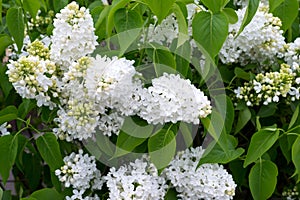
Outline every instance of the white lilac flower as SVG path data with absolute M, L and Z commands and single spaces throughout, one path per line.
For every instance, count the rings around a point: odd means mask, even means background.
M 272 102 L 278 103 L 282 97 L 286 99 L 287 102 L 292 101 L 298 100 L 300 96 L 299 91 L 300 90 L 299 83 L 299 66 L 292 67 L 286 64 L 282 64 L 279 72 L 277 71 L 257 74 L 254 79 L 247 82 L 241 87 L 237 87 L 239 88 L 234 91 L 238 100 L 242 100 L 247 102 L 247 106 L 257 106 L 261 104 L 266 105 Z
M 99 123 L 99 114 L 97 110 L 95 110 L 95 106 L 93 102 L 86 99 L 84 101 L 79 98 L 77 99 L 70 99 L 64 107 L 60 107 L 57 113 L 58 117 L 53 120 L 58 124 L 58 128 L 53 129 L 54 134 L 58 136 L 62 140 L 71 141 L 75 139 L 83 140 L 91 137 L 96 132 L 96 128 Z
M 144 157 L 145 158 L 135 160 L 135 162 L 132 162 L 117 169 L 114 167 L 110 168 L 110 172 L 104 178 L 106 181 L 107 186 L 109 190 L 109 200 L 153 200 L 151 199 L 159 200 L 163 200 L 166 192 L 167 187 L 166 182 L 164 178 L 158 175 L 158 172 L 156 168 L 148 159 Z
M 152 86 L 145 90 L 144 95 L 143 105 L 140 112 L 138 115 L 149 123 L 154 124 L 170 122 L 175 123 L 179 121 L 190 123 L 198 124 L 200 118 L 204 118 L 211 113 L 211 107 L 210 102 L 203 92 L 191 84 L 190 80 L 181 79 L 179 75 L 172 74 L 168 74 L 164 73 L 164 75 L 158 78 L 152 80 Z
M 102 114 L 105 112 L 106 107 L 111 108 L 117 109 L 121 114 L 127 116 L 136 114 L 140 106 L 140 101 L 142 97 L 140 96 L 140 92 L 142 89 L 142 82 L 134 77 L 138 75 L 133 65 L 134 61 L 129 61 L 124 58 L 120 58 L 115 57 L 111 58 L 106 57 L 102 57 L 98 55 L 95 60 L 93 58 L 91 65 L 87 70 L 86 75 L 85 86 L 91 99 L 95 99 L 98 105 L 105 105 L 105 107 L 98 108 Z
M 52 43 L 51 48 L 51 59 L 57 63 L 57 64 L 62 65 L 62 70 L 67 70 L 70 64 L 74 61 L 93 52 L 97 44 L 97 36 L 95 36 L 94 31 L 93 21 L 88 9 L 84 7 L 79 8 L 78 4 L 74 2 L 69 4 L 57 14 L 53 24 L 54 26 L 53 35 L 51 39 Z
M 242 23 L 242 21 L 246 11 L 246 8 L 240 9 L 236 11 L 238 18 L 238 22 L 234 24 L 230 24 L 229 29 L 229 34 L 220 52 L 220 58 L 222 62 L 226 64 L 235 63 L 240 63 L 241 65 L 245 65 L 249 63 L 256 63 L 265 66 L 270 64 L 276 64 L 276 57 L 282 57 L 282 53 L 284 50 L 285 43 L 283 35 L 283 31 L 280 29 L 281 25 L 281 21 L 278 17 L 274 17 L 271 13 L 268 12 L 269 7 L 261 3 L 255 15 L 252 20 L 245 28 L 242 33 L 238 36 L 237 35 L 238 32 Z
M 68 156 L 64 157 L 63 162 L 64 160 L 64 165 L 59 169 L 55 170 L 55 175 L 58 177 L 59 181 L 63 183 L 65 187 L 71 187 L 77 191 L 73 194 L 78 196 L 84 194 L 81 192 L 91 188 L 95 190 L 101 190 L 103 181 L 99 171 L 96 166 L 96 161 L 94 156 L 90 156 L 87 154 L 83 154 L 83 150 L 79 150 L 79 153 L 77 154 L 73 152 Z M 93 185 L 97 185 L 97 188 L 93 187 Z
M 10 133 L 7 129 L 7 128 L 11 128 L 11 125 L 6 122 L 1 125 L 0 126 L 0 131 L 1 135 L 0 133 L 1 136 L 7 135 L 10 135 Z
M 295 63 L 300 63 L 300 38 L 296 38 L 294 42 L 290 43 L 289 42 L 286 46 L 286 53 L 284 55 L 284 59 L 287 63 L 288 64 L 292 66 L 294 62 Z
M 22 56 L 16 61 L 10 60 L 6 74 L 8 74 L 9 80 L 12 84 L 17 92 L 22 98 L 35 99 L 37 100 L 37 106 L 49 106 L 50 110 L 57 105 L 50 99 L 53 97 L 57 97 L 60 90 L 59 87 L 60 83 L 57 74 L 57 68 L 54 62 L 48 60 L 49 56 L 49 52 L 48 48 L 44 46 L 41 42 L 35 41 L 28 46 L 28 56 Z
M 73 195 L 71 197 L 67 196 L 66 199 L 67 200 L 100 200 L 100 199 L 97 195 L 93 196 L 87 196 L 83 197 L 85 190 L 78 190 L 74 189 L 73 191 Z
M 145 34 L 142 39 L 143 40 L 147 39 L 147 42 L 154 42 L 163 45 L 170 45 L 174 39 L 178 37 L 179 30 L 178 27 L 178 23 L 174 14 L 172 14 L 168 16 L 159 24 L 157 18 L 154 18 L 154 24 L 150 24 Z
M 112 136 L 110 135 L 114 134 L 118 135 L 120 131 L 124 121 L 124 116 L 123 116 L 116 112 L 113 112 L 109 114 L 102 114 L 101 118 L 99 120 L 99 130 L 102 131 L 103 135 Z
M 231 175 L 224 169 L 222 165 L 214 164 L 203 164 L 198 167 L 197 166 L 201 157 L 202 157 L 204 150 L 200 147 L 188 149 L 183 152 L 179 152 L 176 156 L 174 160 L 172 160 L 168 167 L 164 169 L 163 174 L 167 180 L 170 180 L 171 184 L 175 188 L 178 193 L 178 197 L 183 200 L 207 199 L 226 200 L 232 199 L 235 194 L 236 185 Z

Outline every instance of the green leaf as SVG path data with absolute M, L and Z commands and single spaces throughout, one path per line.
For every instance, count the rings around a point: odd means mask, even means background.
M 173 188 L 169 188 L 164 198 L 164 200 L 173 200 L 177 199 L 177 195 L 178 195 L 175 189 Z
M 119 56 L 122 56 L 125 52 L 130 46 L 138 37 L 139 36 L 142 29 L 140 28 L 143 26 L 143 22 L 142 18 L 138 12 L 129 10 L 129 11 L 124 8 L 125 9 L 119 9 L 119 10 L 115 12 L 114 21 L 116 30 L 118 34 L 117 36 L 119 40 L 120 46 L 121 47 Z
M 3 191 L 1 187 L 0 188 L 0 199 L 2 199 L 3 193 Z M 1 6 L 2 6 L 2 5 L 1 4 Z
M 5 190 L 4 192 L 3 190 L 3 195 L 2 200 L 12 200 L 12 198 L 11 191 L 9 190 Z
M 36 190 L 40 183 L 41 175 L 42 177 L 41 159 L 36 155 L 32 154 L 24 153 L 23 158 L 24 168 L 23 166 L 24 172 L 24 174 L 27 179 L 30 180 L 28 184 L 33 191 Z
M 21 50 L 23 45 L 24 35 L 25 28 L 24 21 L 23 16 L 24 18 L 23 12 L 21 7 L 17 8 L 13 7 L 11 7 L 7 12 L 6 20 L 8 29 L 14 40 L 17 45 L 19 51 Z
M 171 9 L 176 0 L 165 0 L 161 1 L 155 0 L 143 0 L 144 3 L 150 8 L 154 15 L 156 15 L 158 19 L 158 23 L 161 23 L 164 18 L 168 16 L 169 12 Z
M 292 128 L 295 123 L 298 119 L 299 115 L 299 106 L 300 106 L 299 104 L 294 112 L 289 124 L 288 129 Z
M 119 157 L 129 153 L 146 140 L 150 137 L 154 128 L 153 125 L 150 125 L 142 126 L 136 123 L 132 120 L 133 119 L 129 117 L 127 118 L 126 118 L 121 130 L 118 136 L 116 145 L 117 147 L 115 153 L 113 157 Z
M 12 135 L 7 135 L 0 137 L 0 173 L 2 177 L 4 185 L 6 182 L 9 176 L 10 171 L 15 161 L 17 154 L 18 142 L 17 137 L 13 137 Z
M 148 149 L 150 157 L 151 162 L 159 169 L 165 168 L 171 161 L 173 158 L 176 152 L 176 140 L 175 135 L 172 130 L 168 130 L 162 129 L 149 138 L 148 143 Z
M 18 137 L 18 147 L 16 160 L 16 164 L 19 169 L 19 170 L 23 172 L 23 156 L 24 150 L 26 146 L 27 145 L 29 140 L 24 136 L 21 134 L 20 134 L 16 137 Z
M 251 113 L 248 107 L 245 105 L 239 112 L 238 119 L 235 129 L 235 134 L 239 132 L 248 122 L 251 118 Z
M 233 160 L 234 160 L 240 156 L 244 153 L 244 149 L 240 148 L 235 149 L 237 146 L 237 141 L 235 137 L 225 133 L 222 133 L 217 143 L 212 142 L 207 149 L 209 149 L 207 152 L 206 151 L 200 160 L 198 165 L 200 165 L 206 163 L 220 163 L 225 164 Z M 210 146 L 213 146 L 212 149 Z
M 23 0 L 23 7 L 25 11 L 29 12 L 32 18 L 35 19 L 36 16 L 38 11 L 40 8 L 40 1 L 38 0 Z
M 188 41 L 189 40 L 188 31 L 188 26 L 186 18 L 186 11 L 187 13 L 186 5 L 179 2 L 176 2 L 173 7 L 173 11 L 176 17 L 177 23 L 178 21 L 178 26 L 179 32 L 177 46 L 178 47 L 182 45 Z
M 13 43 L 13 42 L 10 36 L 6 34 L 0 34 L 0 55 L 2 55 L 5 51 L 6 48 Z
M 234 110 L 233 104 L 231 98 L 227 96 L 224 94 L 220 95 L 216 95 L 214 99 L 216 104 L 217 109 L 221 112 L 224 112 L 223 116 L 225 121 L 224 122 L 226 133 L 230 133 L 231 131 L 234 120 L 235 111 Z M 224 101 L 224 99 L 226 101 L 226 105 Z
M 300 136 L 298 136 L 292 147 L 292 160 L 295 166 L 295 174 L 299 175 L 298 176 L 297 183 L 299 183 L 300 179 Z
M 285 1 L 281 4 L 272 12 L 274 16 L 276 16 L 280 18 L 282 22 L 282 26 L 281 28 L 285 31 L 290 28 L 293 22 L 296 18 L 298 15 L 298 11 L 299 5 L 297 0 L 283 0 Z
M 214 13 L 217 13 L 221 11 L 226 5 L 230 0 L 201 0 L 202 3 Z
M 271 12 L 272 13 L 275 9 L 276 8 L 282 3 L 285 1 L 283 0 L 269 0 L 269 12 Z
M 46 133 L 38 138 L 36 142 L 37 146 L 38 149 L 42 157 L 49 166 L 52 172 L 59 168 L 63 165 L 63 161 L 61 155 L 58 142 L 54 134 L 50 133 Z
M 188 73 L 190 69 L 190 64 L 189 60 L 191 55 L 191 49 L 190 42 L 188 41 L 186 42 L 177 48 L 176 47 L 175 53 L 176 67 L 176 71 L 178 71 L 183 77 L 187 77 Z
M 242 69 L 238 67 L 235 67 L 234 70 L 234 72 L 236 76 L 237 77 L 245 80 L 248 81 L 250 80 L 250 74 L 245 71 Z
M 242 185 L 247 184 L 247 176 L 249 172 L 248 171 L 246 168 L 243 168 L 243 161 L 238 159 L 233 161 L 228 164 L 230 170 L 233 177 L 233 179 L 237 185 Z
M 54 11 L 57 13 L 68 4 L 68 0 L 53 0 L 53 3 Z
M 244 163 L 244 167 L 246 167 L 253 162 L 254 162 L 266 152 L 270 149 L 277 140 L 279 136 L 279 131 L 278 129 L 272 130 L 261 129 L 261 130 L 255 133 L 251 138 L 251 139 L 247 153 L 247 155 Z
M 196 15 L 193 20 L 192 24 L 193 32 L 193 37 L 197 43 L 199 45 L 205 49 L 209 54 L 213 59 L 219 52 L 222 46 L 225 41 L 228 34 L 228 21 L 226 16 L 222 13 L 218 13 L 214 14 L 207 12 L 202 11 L 197 14 Z
M 277 181 L 278 170 L 276 165 L 272 162 L 268 160 L 262 160 L 257 163 L 251 168 L 249 176 L 249 184 L 252 196 L 253 196 L 254 200 L 265 200 L 269 198 L 273 193 L 275 189 Z
M 0 111 L 0 125 L 4 124 L 3 123 L 11 121 L 17 119 L 18 116 L 17 115 L 18 112 L 15 106 L 8 106 L 6 107 Z
M 38 199 L 31 197 L 27 197 L 29 198 L 21 198 L 21 200 L 38 200 Z
M 0 0 L 0 14 L 1 12 L 0 17 L 0 24 L 2 24 L 2 0 Z M 1 43 L 0 42 L 0 44 L 1 44 Z M 0 199 L 1 199 L 1 198 L 0 197 Z
M 133 10 L 127 10 L 124 8 L 117 10 L 114 15 L 114 20 L 115 26 L 117 33 L 120 33 L 131 29 L 140 28 L 143 26 L 143 21 L 141 15 L 137 12 Z
M 163 75 L 163 73 L 176 73 L 176 62 L 174 57 L 172 53 L 166 47 L 158 45 L 158 44 L 151 43 L 149 48 L 146 49 L 146 52 L 152 61 L 154 68 L 156 77 L 159 77 Z
M 270 117 L 270 116 L 274 115 L 277 109 L 277 107 L 276 103 L 271 103 L 266 106 L 265 105 L 261 106 L 261 107 L 258 112 L 257 115 L 258 116 L 262 118 L 266 117 Z
M 281 151 L 283 154 L 288 163 L 291 161 L 291 145 L 289 145 L 288 138 L 289 137 L 291 136 L 285 134 L 283 135 L 279 138 L 279 143 Z
M 248 5 L 242 22 L 241 26 L 237 35 L 238 36 L 251 21 L 255 14 L 258 8 L 260 0 L 249 0 L 248 3 Z
M 96 26 L 95 24 L 96 30 L 97 30 L 102 23 L 102 22 L 105 18 L 107 15 L 107 19 L 106 28 L 107 36 L 110 36 L 114 26 L 113 20 L 114 22 L 114 16 L 115 12 L 121 8 L 124 8 L 126 4 L 130 2 L 130 0 L 115 0 L 111 3 L 113 4 L 110 6 L 105 7 L 103 11 L 101 13 L 98 20 L 97 21 Z M 102 14 L 103 12 L 103 16 Z
M 234 24 L 238 21 L 238 17 L 234 9 L 230 8 L 224 8 L 222 11 L 226 16 L 230 24 Z
M 31 194 L 31 197 L 35 198 L 39 200 L 63 200 L 64 198 L 64 196 L 58 193 L 55 189 L 46 188 L 39 190 L 34 192 L 34 193 Z

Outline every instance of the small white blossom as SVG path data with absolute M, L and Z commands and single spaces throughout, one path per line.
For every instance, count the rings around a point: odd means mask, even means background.
M 69 156 L 65 156 L 63 160 L 65 164 L 59 169 L 55 170 L 55 174 L 62 183 L 64 183 L 65 187 L 71 187 L 75 189 L 74 196 L 81 196 L 85 190 L 91 188 L 96 182 L 97 188 L 92 188 L 94 189 L 101 190 L 103 181 L 100 176 L 100 171 L 96 167 L 96 161 L 94 156 L 90 156 L 87 154 L 83 155 L 83 151 L 81 149 L 77 155 L 73 151 Z
M 132 162 L 127 165 L 121 166 L 117 171 L 114 167 L 110 168 L 110 172 L 103 178 L 107 181 L 106 183 L 109 190 L 109 200 L 163 200 L 166 192 L 167 187 L 165 179 L 162 177 L 158 176 L 158 172 L 155 166 L 151 163 L 145 158 L 141 158 L 143 159 L 138 159 Z
M 188 149 L 183 152 L 179 152 L 174 159 L 166 169 L 164 169 L 163 173 L 166 177 L 166 179 L 171 181 L 172 186 L 175 188 L 178 193 L 178 197 L 183 200 L 207 199 L 226 200 L 232 199 L 235 194 L 236 185 L 231 175 L 224 169 L 222 165 L 214 164 L 203 164 L 198 167 L 197 166 L 201 157 L 202 157 L 204 150 L 200 147 Z
M 6 129 L 11 127 L 11 125 L 6 122 L 4 123 L 1 125 L 0 126 L 0 130 L 1 136 L 8 135 L 10 135 L 10 132 Z
M 154 124 L 170 122 L 175 123 L 179 121 L 190 123 L 198 124 L 200 118 L 204 118 L 211 113 L 211 107 L 210 102 L 203 92 L 195 87 L 189 80 L 182 79 L 179 75 L 169 74 L 164 73 L 164 75 L 158 78 L 152 80 L 152 86 L 147 89 L 145 88 L 143 105 L 140 112 L 138 115 L 149 123 Z
M 53 34 L 51 38 L 52 45 L 51 46 L 51 59 L 62 67 L 63 70 L 67 70 L 70 64 L 74 61 L 93 52 L 97 44 L 97 37 L 94 32 L 95 29 L 93 25 L 93 21 L 88 9 L 81 7 L 80 9 L 78 5 L 75 1 L 69 4 L 57 14 L 53 24 L 54 26 Z
M 234 24 L 229 24 L 229 34 L 220 52 L 220 58 L 222 62 L 226 64 L 235 63 L 240 63 L 241 65 L 245 65 L 249 63 L 254 63 L 259 64 L 263 66 L 269 66 L 269 63 L 276 64 L 277 57 L 282 57 L 284 50 L 284 46 L 286 45 L 285 40 L 283 36 L 283 32 L 280 28 L 281 26 L 281 22 L 279 18 L 274 16 L 268 12 L 268 6 L 261 3 L 255 15 L 251 21 L 237 37 L 237 34 L 241 25 L 247 8 L 245 7 L 236 11 L 238 18 L 238 22 Z

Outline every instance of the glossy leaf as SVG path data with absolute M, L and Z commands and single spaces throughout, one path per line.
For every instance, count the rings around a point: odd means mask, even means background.
M 283 0 L 285 1 L 281 4 L 272 12 L 274 16 L 276 16 L 280 18 L 282 22 L 282 26 L 281 28 L 285 31 L 290 28 L 293 22 L 296 18 L 298 16 L 298 12 L 299 4 L 297 0 Z
M 275 9 L 276 8 L 282 3 L 285 1 L 283 0 L 269 0 L 269 12 L 273 12 Z
M 157 77 L 159 77 L 163 75 L 163 73 L 176 73 L 176 62 L 174 57 L 172 53 L 166 47 L 158 45 L 158 44 L 151 43 L 149 46 L 150 47 L 146 49 L 146 52 L 149 57 L 152 61 L 152 62 L 154 69 L 156 78 Z
M 58 12 L 68 4 L 68 0 L 53 0 L 53 4 L 54 10 L 56 13 Z
M 126 4 L 130 2 L 130 0 L 114 0 L 111 6 L 105 7 L 103 11 L 102 11 L 96 24 L 96 30 L 98 29 L 101 24 L 101 23 L 107 16 L 106 29 L 107 36 L 110 36 L 114 26 L 114 16 L 116 11 L 120 9 L 125 7 Z M 103 12 L 103 16 L 102 14 Z
M 197 44 L 204 48 L 209 54 L 213 59 L 219 52 L 222 46 L 225 41 L 228 34 L 228 21 L 226 16 L 222 13 L 218 13 L 214 14 L 207 12 L 202 11 L 197 14 L 196 15 L 193 20 L 192 24 L 193 32 L 193 37 Z
M 11 7 L 7 12 L 6 21 L 7 19 L 7 25 L 8 29 L 14 40 L 17 46 L 19 51 L 20 51 L 23 45 L 24 35 L 25 28 L 24 21 L 23 17 L 24 17 L 23 13 L 22 8 L 18 7 L 20 8 Z
M 2 24 L 2 0 L 0 0 L 0 14 L 1 12 L 0 19 L 0 24 Z M 0 42 L 0 44 L 1 44 L 1 43 Z M 0 51 L 0 53 L 1 53 L 1 52 Z M 0 197 L 0 199 L 1 199 L 1 198 Z
M 207 149 L 211 149 L 209 151 L 204 153 L 204 154 L 200 160 L 199 165 L 206 163 L 220 163 L 225 164 L 231 161 L 236 159 L 244 153 L 244 149 L 240 148 L 236 149 L 237 145 L 237 139 L 232 136 L 225 133 L 222 133 L 222 134 L 219 139 L 216 143 L 211 143 L 210 145 L 214 146 L 212 148 L 208 147 Z
M 170 11 L 172 7 L 175 2 L 175 0 L 165 0 L 161 1 L 153 0 L 142 0 L 151 10 L 157 17 L 158 19 L 158 23 L 162 23 L 161 22 L 164 18 L 168 16 L 169 12 Z
M 244 167 L 246 167 L 253 162 L 254 162 L 266 152 L 270 149 L 277 140 L 279 136 L 279 130 L 275 129 L 276 130 L 271 130 L 261 129 L 261 130 L 255 133 L 251 138 L 251 139 L 247 153 L 247 155 L 244 163 Z
M 245 107 L 240 110 L 238 116 L 238 120 L 236 124 L 235 130 L 235 134 L 239 132 L 248 122 L 251 118 L 251 113 L 248 107 L 245 106 Z
M 174 156 L 176 152 L 176 142 L 175 135 L 172 130 L 168 130 L 162 129 L 149 138 L 148 145 L 148 149 L 150 157 L 151 162 L 159 169 L 161 169 L 165 167 L 170 163 Z
M 127 117 L 123 125 L 122 129 L 119 134 L 116 145 L 116 151 L 114 155 L 114 157 L 118 157 L 129 153 L 133 150 L 139 145 L 141 144 L 150 137 L 154 128 L 152 125 L 141 126 L 136 123 L 131 118 Z
M 2 199 L 3 193 L 3 191 L 1 187 L 0 188 L 0 199 Z
M 238 17 L 234 9 L 230 8 L 224 8 L 222 11 L 226 16 L 230 24 L 234 24 L 238 21 Z
M 34 193 L 31 194 L 31 197 L 41 200 L 63 200 L 64 198 L 64 196 L 58 193 L 55 189 L 45 188 L 40 190 L 34 192 Z
M 186 42 L 177 48 L 176 48 L 175 52 L 176 70 L 177 71 L 184 77 L 187 77 L 188 73 L 190 69 L 190 64 L 189 60 L 192 52 L 191 51 L 191 47 L 189 42 L 188 41 Z
M 234 70 L 234 72 L 236 76 L 237 77 L 245 80 L 248 81 L 250 80 L 250 74 L 245 71 L 242 69 L 238 67 L 235 67 Z
M 292 128 L 295 123 L 299 118 L 299 105 L 298 105 L 293 114 L 289 124 L 288 129 Z
M 17 155 L 18 143 L 17 137 L 15 137 L 11 135 L 6 135 L 1 137 L 0 138 L 0 173 L 2 177 L 3 181 L 4 185 L 5 184 L 9 176 L 10 171 L 15 161 Z
M 255 15 L 259 5 L 260 0 L 249 0 L 248 3 L 248 4 L 243 20 L 240 28 L 238 34 L 238 36 L 251 21 L 254 16 Z
M 6 122 L 10 122 L 9 121 L 17 119 L 18 116 L 17 115 L 18 111 L 15 106 L 8 106 L 6 107 L 0 111 L 0 125 L 1 125 Z
M 40 8 L 40 1 L 38 0 L 23 0 L 23 7 L 25 11 L 29 12 L 29 13 L 34 20 L 36 16 L 38 11 Z
M 142 17 L 135 11 L 128 11 L 125 9 L 119 9 L 119 10 L 115 12 L 114 20 L 115 26 L 116 29 L 118 34 L 117 36 L 119 40 L 120 48 L 120 52 L 119 56 L 122 56 L 125 52 L 130 46 L 138 37 L 140 35 L 141 29 L 143 25 Z
M 2 55 L 5 51 L 6 48 L 13 43 L 13 42 L 10 36 L 6 34 L 0 34 L 0 55 Z
M 300 136 L 298 136 L 292 147 L 292 160 L 295 166 L 295 175 L 296 173 L 298 177 L 297 179 L 297 183 L 299 183 L 300 179 Z
M 258 162 L 251 168 L 249 176 L 249 184 L 252 196 L 253 196 L 254 200 L 267 200 L 272 195 L 275 190 L 276 185 L 277 181 L 278 170 L 276 165 L 272 162 L 268 160 L 263 160 Z
M 201 0 L 202 3 L 214 13 L 217 13 L 221 11 L 222 9 L 223 8 L 224 8 L 229 1 L 230 0 Z
M 178 21 L 178 26 L 179 32 L 177 46 L 178 47 L 182 45 L 187 41 L 189 40 L 188 31 L 188 26 L 186 18 L 187 17 L 185 13 L 187 12 L 185 4 L 179 3 L 181 2 L 176 2 L 173 7 L 173 11 L 176 17 L 177 23 Z
M 38 149 L 42 157 L 49 166 L 52 172 L 59 168 L 63 165 L 63 161 L 61 155 L 58 142 L 54 134 L 50 133 L 46 133 L 38 138 L 36 142 L 37 146 Z

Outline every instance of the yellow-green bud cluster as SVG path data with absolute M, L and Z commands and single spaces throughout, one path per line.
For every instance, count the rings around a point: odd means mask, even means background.
M 46 60 L 50 58 L 50 53 L 49 48 L 44 45 L 41 41 L 37 40 L 35 40 L 35 41 L 28 45 L 27 47 L 27 51 L 29 54 L 33 56 L 37 56 L 41 58 L 42 59 Z
M 262 102 L 265 106 L 272 102 L 278 102 L 280 99 L 280 97 L 287 97 L 291 89 L 294 84 L 298 84 L 296 80 L 299 67 L 293 71 L 290 66 L 286 64 L 282 64 L 279 72 L 275 71 L 276 72 L 268 72 L 264 74 L 263 73 L 257 74 L 255 78 L 248 82 L 244 83 L 244 86 L 240 87 L 234 91 L 236 93 L 236 97 L 240 100 L 242 100 L 246 102 L 248 106 L 260 105 Z
M 291 189 L 287 189 L 282 192 L 282 196 L 287 198 L 288 199 L 298 199 L 299 197 L 299 192 L 297 186 L 293 186 L 295 187 Z
M 39 12 L 37 16 L 35 18 L 31 18 L 28 23 L 29 30 L 37 29 L 41 29 L 45 28 L 50 24 L 52 24 L 54 15 L 54 11 L 50 10 L 46 15 L 47 16 L 40 16 L 41 12 Z
M 86 56 L 79 59 L 70 66 L 69 70 L 65 75 L 65 76 L 63 80 L 66 82 L 68 81 L 72 81 L 77 79 L 81 79 L 86 76 L 86 71 L 89 66 L 90 66 L 91 62 L 91 58 Z

